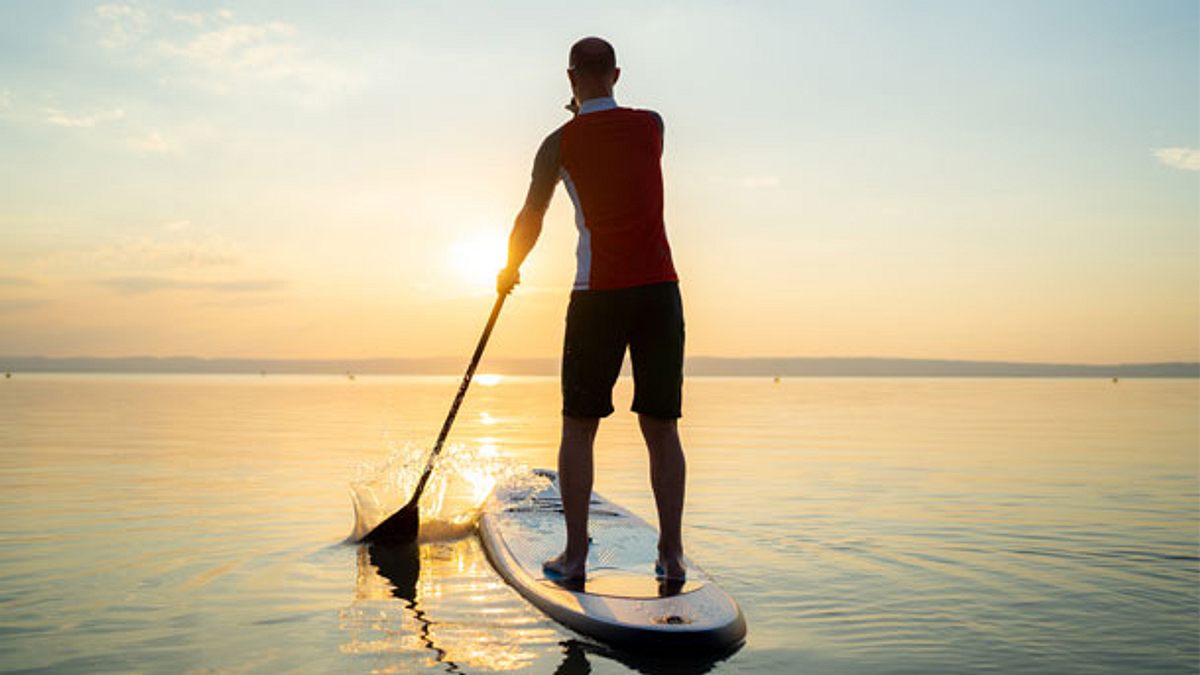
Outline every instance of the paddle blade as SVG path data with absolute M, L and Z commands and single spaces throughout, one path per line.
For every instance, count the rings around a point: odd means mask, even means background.
M 403 544 L 416 542 L 419 534 L 419 510 L 416 496 L 409 503 L 383 521 L 364 536 L 360 541 L 372 543 Z

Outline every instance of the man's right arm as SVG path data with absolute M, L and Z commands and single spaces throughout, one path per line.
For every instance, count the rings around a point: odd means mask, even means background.
M 536 155 L 529 188 L 524 205 L 515 220 L 509 240 L 508 263 L 497 279 L 497 292 L 507 294 L 519 281 L 519 268 L 536 243 L 541 231 L 544 217 L 559 178 L 560 150 L 560 129 L 549 135 L 543 142 Z

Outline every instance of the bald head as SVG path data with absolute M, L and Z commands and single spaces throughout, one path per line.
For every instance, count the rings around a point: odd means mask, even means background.
M 599 37 L 586 37 L 577 41 L 571 48 L 569 56 L 569 66 L 572 71 L 585 76 L 602 77 L 610 75 L 616 68 L 615 52 L 611 44 Z
M 616 65 L 615 52 L 611 44 L 599 37 L 586 37 L 577 41 L 570 49 L 568 75 L 572 89 L 573 101 L 567 108 L 573 111 L 584 101 L 599 97 L 611 97 L 614 86 L 620 75 L 620 70 Z

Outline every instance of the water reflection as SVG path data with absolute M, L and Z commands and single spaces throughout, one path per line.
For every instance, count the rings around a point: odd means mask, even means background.
M 363 544 L 357 548 L 356 604 L 343 614 L 353 639 L 342 650 L 351 654 L 394 654 L 394 660 L 374 670 L 406 669 L 405 657 L 419 659 L 427 666 L 454 672 L 477 670 L 502 671 L 533 668 L 541 672 L 591 672 L 591 658 L 606 658 L 629 668 L 646 672 L 701 673 L 709 671 L 722 657 L 680 660 L 678 652 L 665 659 L 651 653 L 630 654 L 576 639 L 563 639 L 573 634 L 553 623 L 507 586 L 491 568 L 473 528 L 487 493 L 498 480 L 509 486 L 542 479 L 518 464 L 499 465 L 482 452 L 452 445 L 449 463 L 454 471 L 443 471 L 443 478 L 435 490 L 419 541 L 408 544 Z M 695 589 L 704 583 L 690 580 L 657 581 L 649 577 L 605 577 L 588 580 L 586 591 L 649 598 L 675 595 Z M 364 517 L 371 515 L 362 505 L 378 505 L 377 491 L 363 489 L 370 484 L 394 485 L 404 481 L 387 473 L 405 453 L 394 453 L 387 464 L 369 469 L 370 481 L 356 483 L 352 490 L 356 508 L 356 532 L 365 526 Z M 584 591 L 584 582 L 560 582 L 571 590 Z M 447 494 L 463 497 L 446 500 Z
M 637 654 L 614 649 L 601 645 L 577 639 L 570 639 L 560 643 L 564 654 L 563 660 L 555 671 L 555 675 L 581 675 L 591 672 L 591 659 L 602 658 L 614 661 L 637 672 L 651 674 L 684 675 L 699 675 L 709 672 L 740 649 L 740 644 L 725 653 L 698 657 L 676 654 L 668 656 L 659 656 L 641 653 Z
M 350 634 L 350 640 L 341 646 L 343 653 L 391 657 L 375 667 L 380 670 L 438 668 L 449 672 L 474 671 L 511 671 L 523 669 L 553 654 L 561 635 L 546 619 L 522 602 L 491 570 L 474 536 L 457 540 L 399 547 L 361 545 L 358 549 L 355 602 L 342 612 L 342 628 Z
M 424 667 L 452 672 L 533 670 L 560 673 L 590 673 L 595 659 L 606 659 L 641 673 L 704 674 L 736 651 L 695 659 L 620 651 L 573 637 L 525 602 L 495 574 L 487 562 L 477 538 L 469 537 L 454 541 L 398 546 L 358 545 L 354 604 L 342 612 L 342 628 L 350 633 L 350 640 L 341 646 L 342 653 L 385 658 L 373 668 L 384 671 L 400 671 Z
M 424 647 L 434 654 L 435 661 L 444 665 L 447 672 L 462 673 L 461 667 L 447 658 L 447 652 L 435 643 L 432 633 L 433 623 L 417 603 L 417 586 L 420 576 L 420 546 L 414 542 L 409 544 L 395 545 L 364 545 L 359 547 L 359 579 L 364 575 L 364 555 L 377 572 L 391 585 L 391 594 L 398 599 L 405 601 L 405 605 L 419 625 L 418 636 Z
M 391 585 L 391 594 L 395 597 L 415 604 L 418 582 L 420 574 L 420 555 L 419 546 L 414 542 L 409 544 L 393 545 L 359 546 L 359 576 L 364 575 L 362 559 L 365 553 L 370 563 Z

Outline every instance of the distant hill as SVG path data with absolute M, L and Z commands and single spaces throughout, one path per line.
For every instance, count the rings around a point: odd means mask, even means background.
M 696 356 L 687 360 L 686 369 L 688 375 L 792 377 L 1067 377 L 1200 378 L 1200 363 L 1184 362 L 1111 364 L 1064 364 L 888 358 L 733 358 Z M 111 358 L 80 357 L 62 358 L 24 356 L 20 357 L 0 357 L 0 370 L 14 372 L 127 373 L 320 374 L 379 374 L 460 375 L 466 367 L 466 359 L 448 357 L 409 359 L 213 359 L 193 357 L 154 357 L 138 356 Z M 550 358 L 519 359 L 485 358 L 480 370 L 517 375 L 557 375 L 559 360 Z
M 1200 363 L 1188 362 L 1114 364 L 1069 364 L 888 358 L 732 358 L 696 357 L 688 361 L 688 372 L 700 375 L 824 376 L 917 377 L 1147 377 L 1200 378 Z

